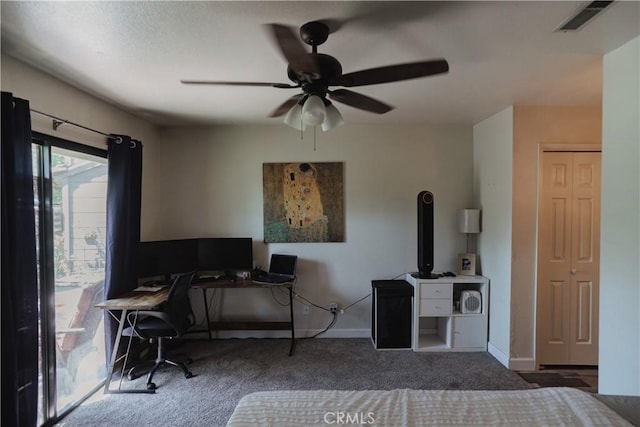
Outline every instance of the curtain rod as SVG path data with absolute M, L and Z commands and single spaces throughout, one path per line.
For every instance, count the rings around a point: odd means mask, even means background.
M 58 127 L 63 124 L 67 124 L 75 126 L 86 130 L 94 133 L 102 135 L 110 139 L 116 140 L 118 143 L 122 143 L 122 138 L 118 136 L 118 137 L 105 133 L 71 121 L 54 116 L 50 114 L 39 111 L 34 109 L 29 110 L 33 112 L 50 118 L 54 121 L 52 122 L 53 130 L 57 131 Z

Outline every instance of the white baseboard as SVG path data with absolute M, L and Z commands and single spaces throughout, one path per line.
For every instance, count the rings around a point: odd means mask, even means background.
M 534 358 L 511 358 L 509 362 L 509 369 L 517 371 L 536 371 L 536 366 Z
M 227 330 L 223 331 L 211 330 L 211 336 L 215 339 L 223 339 L 238 338 L 242 339 L 249 338 L 290 338 L 290 331 L 284 330 L 269 330 L 265 331 L 257 330 L 236 330 Z M 321 334 L 316 338 L 371 338 L 371 329 L 331 329 Z M 311 337 L 322 331 L 322 329 L 305 329 L 303 330 L 295 330 L 295 338 L 301 338 Z M 187 334 L 187 338 L 198 339 L 208 339 L 208 334 L 205 330 L 200 332 Z
M 500 350 L 494 345 L 490 342 L 488 344 L 487 351 L 502 364 L 506 367 L 509 368 L 509 357 Z
M 371 329 L 331 329 L 326 332 L 318 336 L 318 338 L 371 338 Z M 318 330 L 296 330 L 296 337 L 301 337 L 312 336 L 316 334 L 322 330 L 320 329 Z
M 520 371 L 534 371 L 536 368 L 535 363 L 535 359 L 531 358 L 511 358 L 505 354 L 494 345 L 490 341 L 488 344 L 488 352 L 502 364 L 507 368 L 511 370 Z

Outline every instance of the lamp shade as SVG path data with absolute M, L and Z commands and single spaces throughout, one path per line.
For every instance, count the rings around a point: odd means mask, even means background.
M 458 228 L 461 233 L 480 233 L 480 210 L 476 209 L 463 209 L 458 212 Z
M 307 125 L 314 126 L 321 125 L 325 121 L 326 115 L 326 109 L 324 103 L 321 98 L 316 95 L 310 95 L 304 103 L 302 110 L 302 118 L 303 122 Z
M 300 104 L 296 104 L 291 108 L 287 114 L 284 119 L 284 123 L 292 127 L 297 130 L 304 131 L 306 127 L 306 123 L 303 122 L 302 117 L 302 112 L 303 108 Z
M 344 122 L 343 118 L 341 114 L 336 107 L 330 104 L 326 108 L 326 117 L 324 121 L 321 126 L 322 130 L 325 131 L 332 129 L 343 124 Z

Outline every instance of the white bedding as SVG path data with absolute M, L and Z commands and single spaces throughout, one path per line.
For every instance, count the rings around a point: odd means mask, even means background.
M 228 422 L 228 427 L 261 426 L 354 425 L 388 426 L 392 427 L 434 425 L 463 426 L 610 426 L 632 426 L 628 422 L 588 393 L 573 388 L 541 388 L 537 389 L 507 391 L 417 390 L 404 389 L 385 391 L 280 391 L 258 392 L 247 395 L 241 399 Z

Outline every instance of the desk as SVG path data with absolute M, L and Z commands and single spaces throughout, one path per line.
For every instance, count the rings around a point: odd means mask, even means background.
M 192 284 L 192 288 L 202 289 L 205 310 L 207 323 L 207 329 L 209 340 L 211 340 L 211 330 L 290 330 L 291 334 L 291 340 L 289 356 L 293 355 L 295 344 L 294 319 L 293 308 L 293 291 L 294 283 L 290 282 L 282 284 L 268 284 L 256 283 L 250 280 L 219 280 L 208 281 L 202 279 L 196 280 Z M 206 294 L 207 289 L 242 289 L 255 288 L 270 289 L 274 287 L 283 288 L 288 289 L 289 297 L 289 308 L 290 320 L 286 322 L 243 322 L 239 321 L 229 322 L 211 322 L 209 316 L 209 309 Z
M 293 282 L 282 284 L 261 284 L 248 280 L 240 280 L 234 281 L 226 280 L 205 281 L 201 280 L 192 282 L 191 288 L 202 289 L 209 341 L 211 339 L 211 330 L 291 330 L 291 340 L 289 356 L 293 354 L 295 343 L 293 304 Z M 256 288 L 269 289 L 273 287 L 285 287 L 289 292 L 290 321 L 284 322 L 211 322 L 209 316 L 209 309 L 206 296 L 207 289 L 239 289 Z M 105 394 L 120 393 L 154 393 L 156 390 L 121 390 L 120 386 L 114 390 L 110 389 L 111 382 L 115 365 L 119 359 L 117 355 L 128 313 L 132 311 L 147 310 L 153 309 L 166 301 L 170 287 L 168 286 L 156 292 L 141 292 L 131 291 L 120 297 L 104 301 L 94 306 L 108 311 L 112 317 L 118 321 L 118 327 L 110 361 L 104 390 Z M 129 347 L 126 352 L 123 356 L 126 365 Z M 119 317 L 114 313 L 121 311 Z M 129 346 L 133 337 L 129 337 Z
M 111 379 L 112 379 L 114 367 L 118 359 L 118 351 L 122 335 L 128 312 L 132 311 L 147 310 L 153 309 L 166 301 L 169 290 L 168 286 L 158 291 L 152 292 L 141 292 L 131 291 L 118 298 L 110 299 L 95 305 L 97 307 L 108 311 L 111 316 L 118 321 L 118 328 L 112 351 L 107 377 L 104 390 L 105 394 L 116 393 L 154 393 L 156 390 L 121 390 L 120 386 L 115 390 L 110 390 Z M 127 348 L 127 351 L 122 357 L 126 358 L 123 363 L 123 371 L 126 364 L 129 348 Z M 120 317 L 116 317 L 115 311 L 121 311 Z M 130 346 L 132 338 L 130 336 L 128 345 Z

